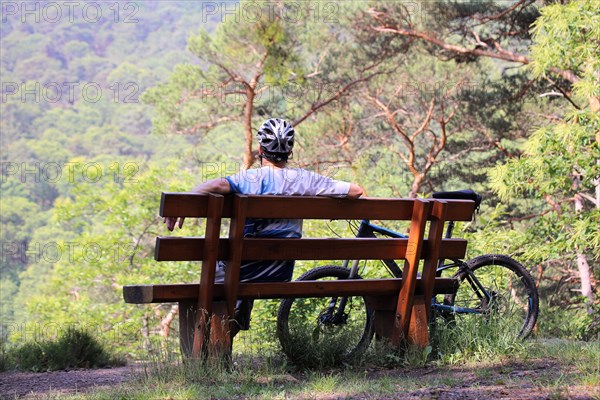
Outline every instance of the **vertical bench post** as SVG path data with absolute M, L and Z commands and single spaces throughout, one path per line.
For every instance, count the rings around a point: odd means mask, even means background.
M 435 282 L 436 272 L 441 246 L 442 237 L 447 205 L 445 201 L 437 200 L 433 200 L 433 208 L 431 212 L 428 238 L 428 250 L 424 260 L 422 276 L 423 295 L 415 296 L 414 299 L 410 321 L 408 337 L 408 342 L 424 349 L 429 343 L 429 324 L 431 316 L 431 304 Z
M 234 328 L 234 316 L 240 277 L 241 258 L 243 243 L 246 214 L 247 196 L 239 195 L 235 195 L 233 199 L 233 210 L 232 214 L 229 235 L 229 254 L 227 258 L 227 264 L 224 283 L 225 291 L 225 301 L 213 302 L 214 309 L 211 321 L 210 342 L 209 350 L 217 357 L 224 355 L 230 355 L 232 344 L 232 339 L 231 334 Z
M 207 346 L 210 335 L 210 327 L 209 323 L 212 315 L 212 310 L 213 292 L 219 241 L 221 222 L 221 217 L 224 200 L 223 196 L 209 193 L 204 246 L 199 289 L 198 306 L 196 314 L 193 346 L 192 353 L 193 358 L 198 358 L 207 352 Z
M 396 347 L 400 345 L 402 341 L 408 338 L 410 320 L 418 270 L 423 241 L 425 226 L 431 210 L 431 202 L 418 199 L 414 199 L 412 216 L 406 254 L 406 260 L 403 272 L 402 281 L 403 283 L 399 293 L 394 320 L 394 326 L 392 332 L 392 344 Z
M 227 310 L 230 316 L 234 316 L 240 277 L 241 258 L 243 247 L 244 232 L 246 219 L 246 209 L 248 201 L 247 196 L 241 195 L 235 195 L 233 202 L 233 209 L 229 234 L 229 239 L 230 247 L 227 270 L 225 272 L 225 294 L 227 305 Z

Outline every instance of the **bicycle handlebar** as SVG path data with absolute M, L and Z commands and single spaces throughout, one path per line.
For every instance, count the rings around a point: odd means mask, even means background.
M 481 195 L 470 189 L 454 191 L 438 192 L 432 193 L 432 197 L 438 199 L 452 199 L 471 200 L 475 202 L 475 211 L 479 211 L 480 205 L 482 201 L 483 197 Z

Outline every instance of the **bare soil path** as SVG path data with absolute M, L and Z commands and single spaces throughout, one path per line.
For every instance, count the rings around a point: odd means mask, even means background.
M 404 381 L 421 382 L 420 388 L 403 390 L 400 385 L 394 395 L 357 394 L 353 395 L 319 394 L 309 396 L 308 398 L 325 400 L 342 399 L 454 399 L 464 400 L 471 399 L 495 400 L 508 399 L 555 399 L 600 400 L 600 387 L 563 384 L 569 381 L 566 377 L 575 372 L 567 366 L 550 359 L 536 359 L 525 362 L 514 362 L 509 364 L 474 367 L 426 368 L 408 368 L 388 370 L 373 370 L 368 373 L 368 380 L 398 377 Z M 40 373 L 26 372 L 0 372 L 0 399 L 57 399 L 69 394 L 88 393 L 101 388 L 117 388 L 121 385 L 127 386 L 140 370 L 139 366 L 126 366 L 106 369 L 61 371 Z M 305 377 L 300 375 L 294 377 L 290 376 L 289 380 L 301 385 Z M 244 398 L 243 394 L 235 398 Z
M 378 397 L 378 399 L 387 399 L 398 398 L 411 400 L 415 399 L 464 400 L 526 400 L 539 399 L 600 400 L 600 387 L 566 384 L 571 379 L 567 376 L 578 373 L 577 371 L 550 359 L 537 359 L 524 362 L 512 362 L 501 365 L 482 365 L 478 367 L 427 368 L 407 370 L 405 377 L 428 382 L 427 387 L 407 392 L 395 397 Z
M 99 387 L 112 387 L 121 385 L 134 378 L 135 366 L 124 366 L 115 368 L 95 369 L 81 369 L 66 371 L 58 371 L 37 373 L 33 372 L 6 372 L 0 373 L 0 399 L 36 398 L 48 395 L 73 394 L 87 392 Z

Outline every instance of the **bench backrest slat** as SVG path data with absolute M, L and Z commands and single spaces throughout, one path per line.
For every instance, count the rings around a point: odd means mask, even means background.
M 206 218 L 208 210 L 208 196 L 194 193 L 177 193 L 163 192 L 161 196 L 161 201 L 159 215 L 162 217 L 177 217 Z M 222 218 L 230 218 L 232 213 L 232 208 L 233 198 L 227 195 L 224 199 L 222 214 Z
M 275 260 L 284 259 L 307 260 L 328 260 L 361 259 L 375 260 L 384 259 L 404 259 L 409 239 L 270 239 L 259 239 L 245 238 L 243 242 L 242 259 L 249 260 Z M 158 237 L 156 241 L 155 254 L 155 261 L 201 261 L 203 258 L 204 238 L 187 237 Z M 439 258 L 456 259 L 465 256 L 467 241 L 463 239 L 443 239 L 440 248 Z M 230 247 L 228 239 L 222 238 L 219 241 L 218 258 L 224 260 L 230 256 Z M 424 238 L 423 245 L 423 253 L 427 253 L 431 250 L 428 240 Z
M 308 219 L 362 219 L 385 220 L 410 220 L 412 216 L 412 206 L 415 199 L 394 199 L 370 198 L 353 200 L 306 196 L 238 196 L 247 198 L 247 217 L 256 218 L 285 218 Z M 203 218 L 207 216 L 208 204 L 206 195 L 182 193 L 163 193 L 161 199 L 160 216 L 187 217 Z M 463 200 L 446 200 L 454 206 L 448 210 L 447 220 L 466 221 L 471 220 L 474 207 L 474 202 Z M 234 202 L 232 196 L 225 196 L 222 217 L 229 218 L 233 215 Z

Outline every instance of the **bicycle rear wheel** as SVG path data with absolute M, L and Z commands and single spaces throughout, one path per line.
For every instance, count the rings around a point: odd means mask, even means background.
M 533 279 L 528 271 L 517 261 L 505 255 L 490 254 L 480 256 L 468 261 L 467 266 L 472 275 L 462 269 L 454 276 L 461 283 L 456 294 L 445 295 L 444 304 L 454 307 L 453 316 L 457 322 L 484 315 L 489 319 L 496 318 L 501 328 L 522 338 L 526 338 L 531 332 L 536 322 L 539 311 L 539 302 L 537 290 Z M 489 300 L 481 295 L 481 287 L 487 291 L 491 296 Z
M 343 313 L 337 313 L 342 298 L 307 298 L 285 299 L 281 301 L 277 321 L 277 334 L 284 352 L 296 365 L 311 366 L 333 365 L 355 360 L 367 349 L 374 334 L 373 313 L 367 309 L 365 298 L 358 296 L 343 298 L 347 299 Z M 350 270 L 339 266 L 322 266 L 309 271 L 298 278 L 298 280 L 327 280 L 348 279 Z

